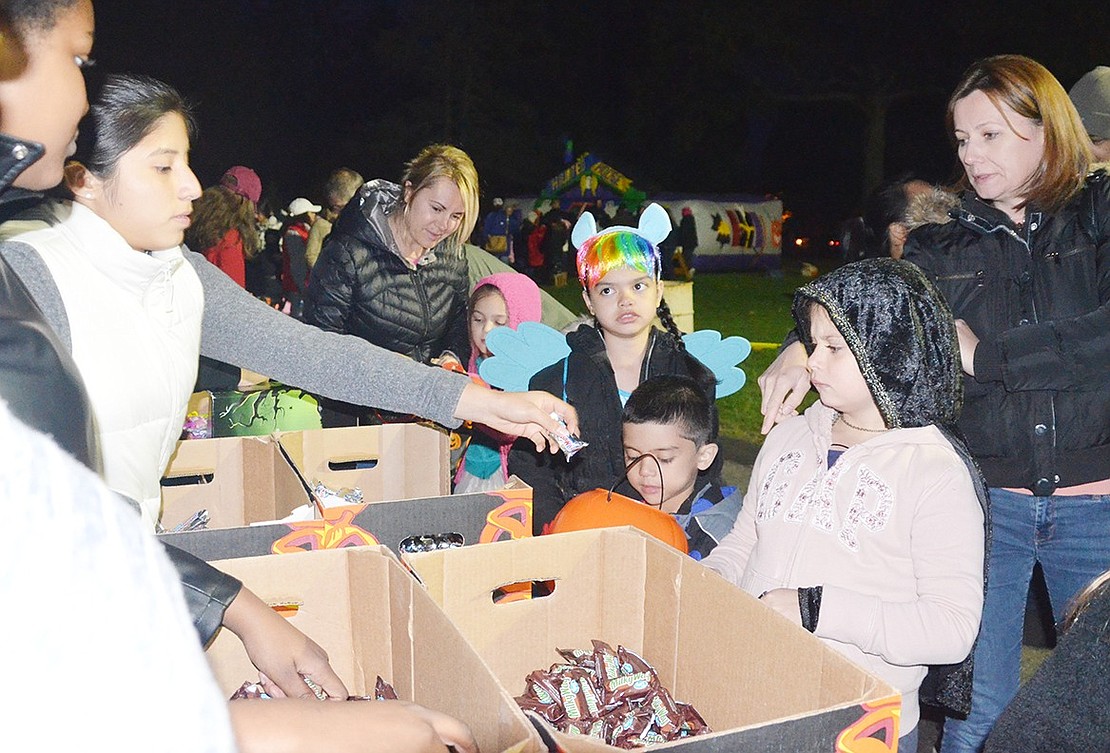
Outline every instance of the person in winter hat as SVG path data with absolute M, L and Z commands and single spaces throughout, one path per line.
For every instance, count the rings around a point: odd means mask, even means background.
M 525 275 L 514 272 L 503 272 L 484 277 L 476 283 L 470 296 L 468 308 L 471 351 L 468 363 L 468 373 L 474 378 L 478 378 L 478 366 L 490 353 L 486 345 L 486 336 L 494 327 L 507 326 L 515 330 L 522 322 L 541 322 L 542 310 L 540 291 L 535 282 Z M 514 439 L 477 423 L 455 477 L 455 493 L 460 494 L 502 488 L 508 479 L 508 456 Z
M 893 259 L 869 259 L 845 266 L 801 288 L 795 295 L 793 316 L 808 353 L 807 367 L 821 399 L 802 414 L 780 422 L 769 434 L 754 464 L 751 484 L 735 526 L 703 563 L 900 690 L 903 698 L 898 749 L 915 750 L 919 692 L 930 665 L 958 665 L 969 657 L 978 631 L 984 591 L 985 489 L 962 441 L 951 431 L 962 404 L 962 380 L 955 325 L 942 296 L 914 265 Z M 950 682 L 929 686 L 929 696 L 956 708 L 970 699 L 970 679 L 967 667 L 946 669 Z
M 1110 162 L 1110 66 L 1098 66 L 1081 77 L 1069 92 L 1069 96 L 1079 114 L 1092 142 L 1092 150 L 1097 162 Z

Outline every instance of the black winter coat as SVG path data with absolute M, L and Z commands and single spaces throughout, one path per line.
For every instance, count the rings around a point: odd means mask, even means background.
M 601 334 L 597 329 L 584 325 L 566 336 L 572 351 L 569 357 L 540 371 L 530 380 L 530 389 L 546 391 L 565 400 L 577 409 L 579 418 L 580 438 L 590 443 L 568 462 L 563 454 L 537 453 L 529 440 L 523 439 L 514 444 L 509 457 L 509 472 L 518 476 L 533 487 L 533 529 L 537 536 L 550 523 L 566 501 L 585 491 L 611 487 L 624 471 L 622 436 L 622 405 L 618 392 L 615 375 L 605 350 Z M 676 346 L 671 336 L 654 328 L 641 369 L 640 381 L 659 375 L 685 375 L 695 377 L 690 371 L 686 354 Z M 628 486 L 618 489 L 621 493 L 637 496 Z
M 465 364 L 470 354 L 467 320 L 468 278 L 466 258 L 462 246 L 452 248 L 446 240 L 437 246 L 414 268 L 396 253 L 386 216 L 402 209 L 401 186 L 377 179 L 364 185 L 335 222 L 313 269 L 305 300 L 305 321 L 328 331 L 356 335 L 374 344 L 426 364 L 448 350 Z
M 974 359 L 975 376 L 965 378 L 965 403 L 959 425 L 990 486 L 1027 488 L 1039 495 L 1051 494 L 1055 489 L 1110 478 L 1110 179 L 1101 171 L 1089 178 L 1086 190 L 1054 215 L 1028 206 L 1024 227 L 1015 226 L 1005 214 L 965 192 L 939 219 L 913 230 L 905 246 L 905 258 L 921 267 L 942 291 L 956 318 L 964 318 L 980 340 Z

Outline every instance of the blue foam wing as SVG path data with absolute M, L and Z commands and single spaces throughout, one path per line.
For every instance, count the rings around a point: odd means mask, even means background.
M 542 369 L 567 357 L 571 352 L 564 334 L 539 322 L 522 322 L 515 331 L 508 327 L 498 327 L 491 330 L 486 336 L 486 345 L 492 355 L 484 360 L 479 367 L 479 376 L 490 385 L 507 391 L 520 392 L 527 391 L 532 377 Z
M 731 336 L 722 339 L 721 333 L 714 330 L 700 330 L 683 336 L 687 351 L 713 372 L 717 379 L 716 395 L 718 399 L 734 393 L 741 389 L 746 381 L 746 375 L 737 365 L 749 356 L 751 349 L 751 344 L 747 339 L 739 336 Z

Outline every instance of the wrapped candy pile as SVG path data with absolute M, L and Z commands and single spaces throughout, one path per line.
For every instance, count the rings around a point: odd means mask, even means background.
M 615 652 L 607 643 L 595 640 L 592 651 L 577 649 L 557 649 L 566 662 L 553 665 L 548 671 L 538 670 L 527 675 L 525 693 L 515 699 L 522 709 L 538 714 L 562 732 L 592 736 L 614 746 L 628 749 L 675 740 L 710 732 L 710 728 L 692 705 L 675 701 L 667 689 L 660 684 L 655 669 L 635 653 L 619 645 Z
M 351 701 L 397 700 L 398 696 L 392 686 L 377 675 L 374 695 L 360 696 L 349 695 L 346 700 Z M 230 700 L 254 699 L 267 700 L 272 697 L 265 692 L 260 682 L 247 681 L 231 696 Z M 322 688 L 307 677 L 303 677 L 304 682 L 316 695 L 319 700 L 327 700 L 331 697 Z

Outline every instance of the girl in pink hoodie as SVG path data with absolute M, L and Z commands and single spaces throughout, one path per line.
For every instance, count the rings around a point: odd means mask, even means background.
M 505 326 L 515 329 L 520 323 L 528 321 L 538 322 L 541 318 L 540 290 L 531 278 L 515 272 L 503 272 L 484 277 L 476 283 L 471 294 L 468 307 L 471 353 L 467 370 L 473 379 L 478 379 L 478 365 L 490 354 L 486 345 L 486 336 L 494 327 Z M 477 423 L 455 477 L 455 494 L 501 489 L 507 481 L 507 458 L 514 439 Z

